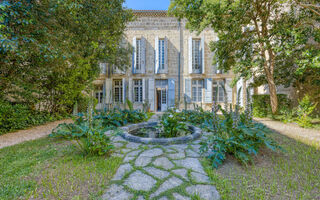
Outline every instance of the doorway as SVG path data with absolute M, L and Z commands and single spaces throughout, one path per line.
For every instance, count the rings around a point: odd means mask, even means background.
M 167 89 L 165 88 L 156 88 L 156 93 L 157 97 L 156 95 L 157 105 L 157 111 L 159 112 L 163 112 L 167 110 Z

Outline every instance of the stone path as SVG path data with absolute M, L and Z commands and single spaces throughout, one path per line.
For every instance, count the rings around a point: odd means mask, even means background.
M 0 136 L 0 149 L 7 146 L 10 146 L 21 143 L 26 141 L 33 140 L 49 135 L 51 133 L 52 129 L 56 128 L 59 124 L 64 123 L 72 123 L 72 119 L 68 119 L 66 120 L 61 120 L 53 122 L 50 122 L 46 124 L 30 128 L 25 130 L 21 130 L 14 132 L 8 133 Z
M 213 200 L 220 199 L 219 194 L 204 170 L 199 160 L 199 144 L 200 140 L 194 141 L 188 144 L 172 145 L 165 146 L 157 145 L 150 145 L 128 142 L 119 136 L 114 139 L 116 145 L 119 149 L 117 155 L 124 158 L 123 162 L 114 176 L 108 189 L 105 193 L 102 198 L 106 200 L 158 200 L 167 200 L 171 199 L 180 200 L 191 200 L 195 195 L 204 200 Z
M 291 138 L 296 139 L 307 144 L 308 144 L 314 145 L 320 148 L 320 130 L 300 127 L 297 125 L 292 123 L 288 123 L 286 124 L 282 122 L 266 118 L 255 118 L 255 120 L 265 125 L 269 128 L 276 131 L 281 134 L 285 135 Z

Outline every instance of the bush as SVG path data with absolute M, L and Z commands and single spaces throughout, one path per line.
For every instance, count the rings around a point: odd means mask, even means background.
M 307 94 L 300 102 L 299 100 L 299 105 L 296 109 L 297 116 L 295 119 L 296 122 L 302 127 L 312 127 L 312 121 L 310 116 L 313 112 L 315 109 L 317 105 L 315 102 L 315 104 L 311 102 L 310 98 Z
M 63 118 L 64 117 L 57 114 L 52 114 L 45 111 L 40 111 L 34 110 L 27 106 L 22 104 L 13 104 L 9 102 L 4 101 L 0 101 L 0 135 L 9 132 L 21 129 L 24 129 L 32 126 L 44 124 L 44 123 L 57 120 L 58 120 Z
M 162 116 L 159 124 L 158 127 L 160 130 L 160 136 L 168 138 L 175 137 L 187 135 L 191 131 L 187 128 L 189 127 L 184 122 L 180 120 L 179 113 L 175 112 L 172 110 L 170 110 Z
M 253 103 L 252 101 L 253 111 L 253 115 L 256 117 L 267 117 L 267 116 L 272 114 L 270 103 L 270 95 L 252 95 Z M 278 101 L 279 111 L 282 112 L 282 110 L 290 110 L 291 108 L 291 103 L 290 99 L 287 98 L 287 95 L 283 94 L 278 94 Z

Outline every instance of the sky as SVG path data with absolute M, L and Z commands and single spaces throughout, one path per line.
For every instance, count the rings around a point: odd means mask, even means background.
M 139 10 L 167 10 L 170 3 L 170 0 L 126 0 L 125 4 L 124 5 L 128 8 Z

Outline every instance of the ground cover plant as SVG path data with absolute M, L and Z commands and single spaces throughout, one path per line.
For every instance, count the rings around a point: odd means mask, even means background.
M 170 111 L 162 115 L 158 126 L 157 127 L 159 130 L 160 137 L 164 137 L 167 138 L 183 136 L 191 133 L 187 125 L 183 120 L 182 122 L 180 116 L 179 118 L 179 113 L 172 111 Z

